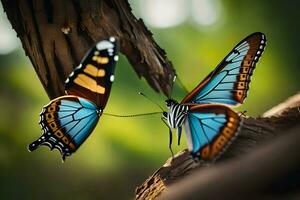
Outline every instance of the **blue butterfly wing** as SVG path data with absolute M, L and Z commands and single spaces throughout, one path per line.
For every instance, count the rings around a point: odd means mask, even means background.
M 184 123 L 187 139 L 188 147 L 193 157 L 204 161 L 216 159 L 227 147 L 230 143 L 237 135 L 242 122 L 238 115 L 228 107 L 220 105 L 194 105 L 190 106 L 186 121 Z
M 78 97 L 70 95 L 66 95 L 52 100 L 49 104 L 44 107 L 40 116 L 40 124 L 43 130 L 43 134 L 40 138 L 29 145 L 29 150 L 32 151 L 36 149 L 41 145 L 47 145 L 51 150 L 55 148 L 59 150 L 64 161 L 66 156 L 69 156 L 78 149 L 81 144 L 86 140 L 93 130 L 97 123 L 101 112 L 95 104 L 83 98 Z
M 250 79 L 256 64 L 261 56 L 263 51 L 266 44 L 266 36 L 262 33 L 253 33 L 240 42 L 225 58 L 216 68 L 216 69 L 212 72 L 190 93 L 183 99 L 181 103 L 208 104 L 224 104 L 233 106 L 242 103 L 246 97 L 248 89 L 249 89 Z

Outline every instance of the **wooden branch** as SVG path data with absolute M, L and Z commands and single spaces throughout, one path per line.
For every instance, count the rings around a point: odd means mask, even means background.
M 124 0 L 48 0 L 44 1 L 32 0 L 1 0 L 5 11 L 11 23 L 22 43 L 24 50 L 29 57 L 39 78 L 50 98 L 53 98 L 64 94 L 64 81 L 73 69 L 80 61 L 88 49 L 99 40 L 112 36 L 118 37 L 120 44 L 120 50 L 127 58 L 135 70 L 139 77 L 144 77 L 153 89 L 157 91 L 162 91 L 167 95 L 170 91 L 171 80 L 175 72 L 170 61 L 167 59 L 165 51 L 159 47 L 152 37 L 152 33 L 148 30 L 141 19 L 137 20 L 132 13 L 128 1 Z
M 300 167 L 299 157 L 300 147 L 300 109 L 300 94 L 293 96 L 293 103 L 289 100 L 281 105 L 287 105 L 287 107 L 283 107 L 267 117 L 251 118 L 246 118 L 239 135 L 220 159 L 214 164 L 197 164 L 191 159 L 187 150 L 178 153 L 173 160 L 171 158 L 159 169 L 140 186 L 136 190 L 136 199 L 154 199 L 159 196 L 163 199 L 203 199 L 221 199 L 225 197 L 232 196 L 236 199 L 240 199 L 252 190 L 257 192 L 271 182 L 273 176 L 277 178 L 295 169 L 295 166 Z

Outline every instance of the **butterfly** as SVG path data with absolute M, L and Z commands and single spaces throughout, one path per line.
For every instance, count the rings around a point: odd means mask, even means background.
M 114 78 L 115 65 L 118 60 L 118 49 L 115 37 L 109 37 L 111 38 L 99 42 L 87 52 L 79 65 L 73 71 L 65 81 L 65 91 L 66 95 L 57 98 L 50 101 L 50 103 L 43 107 L 42 111 L 40 114 L 40 121 L 39 123 L 43 132 L 42 136 L 28 146 L 29 151 L 33 151 L 42 145 L 48 146 L 51 150 L 55 148 L 59 150 L 63 160 L 68 156 L 75 152 L 91 133 L 95 127 L 107 103 Z
M 247 96 L 248 91 L 251 78 L 256 65 L 264 50 L 266 43 L 266 37 L 263 33 L 257 32 L 248 36 L 235 46 L 233 49 L 209 75 L 179 103 L 175 99 L 169 98 L 165 101 L 169 112 L 163 112 L 162 118 L 169 128 L 170 140 L 169 146 L 171 149 L 172 137 L 172 128 L 177 129 L 178 137 L 178 145 L 180 142 L 182 127 L 185 129 L 188 148 L 192 156 L 195 160 L 210 161 L 216 160 L 226 149 L 238 134 L 243 121 L 236 112 L 229 107 L 242 104 Z

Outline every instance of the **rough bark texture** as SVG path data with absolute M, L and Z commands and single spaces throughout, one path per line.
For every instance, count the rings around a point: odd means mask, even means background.
M 300 111 L 300 94 L 297 94 L 281 104 L 273 108 L 262 117 L 256 118 L 246 118 L 240 133 L 238 137 L 216 163 L 212 164 L 197 164 L 190 158 L 187 150 L 178 153 L 174 159 L 170 159 L 141 185 L 136 190 L 136 199 L 154 199 L 158 197 L 162 199 L 204 199 L 240 199 L 251 198 L 249 199 L 268 198 L 275 190 L 282 195 L 291 195 L 291 189 L 295 184 L 299 186 L 300 182 Z M 282 182 L 284 186 L 280 185 Z M 291 180 L 288 179 L 289 175 Z
M 174 71 L 171 63 L 167 58 L 164 50 L 159 47 L 152 37 L 152 33 L 148 30 L 141 19 L 136 19 L 132 13 L 128 1 L 124 0 L 68 0 L 64 1 L 58 0 L 1 0 L 5 11 L 11 23 L 22 43 L 23 47 L 43 85 L 49 97 L 53 98 L 64 94 L 64 81 L 74 67 L 78 65 L 83 56 L 90 47 L 98 41 L 113 35 L 118 38 L 120 42 L 120 49 L 134 68 L 139 77 L 144 77 L 148 82 L 150 86 L 157 91 L 161 91 L 167 94 L 169 93 L 171 80 L 175 72 Z

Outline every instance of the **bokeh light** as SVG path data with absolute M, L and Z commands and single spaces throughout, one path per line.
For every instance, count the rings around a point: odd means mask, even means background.
M 195 22 L 202 26 L 207 26 L 215 24 L 220 17 L 221 13 L 221 2 L 218 0 L 192 0 L 191 9 L 192 7 L 192 15 Z
M 182 23 L 186 20 L 187 16 L 187 5 L 185 0 L 141 0 L 140 3 L 141 15 L 145 22 L 151 26 L 158 28 L 166 28 L 178 25 Z
M 0 55 L 5 55 L 10 53 L 20 47 L 20 43 L 16 36 L 16 34 L 3 12 L 2 4 L 0 4 L 0 45 Z

